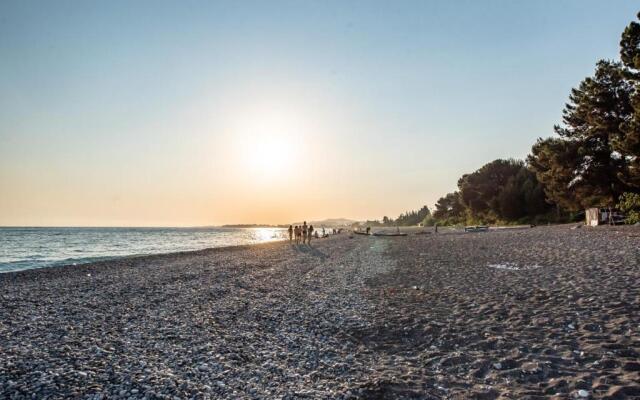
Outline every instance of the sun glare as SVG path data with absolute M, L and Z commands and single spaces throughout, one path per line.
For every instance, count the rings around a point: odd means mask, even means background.
M 249 171 L 253 174 L 265 177 L 276 177 L 286 173 L 288 167 L 290 167 L 290 161 L 294 152 L 294 147 L 290 139 L 275 134 L 271 135 L 259 136 L 251 140 L 247 144 L 247 148 L 246 161 Z
M 241 166 L 241 170 L 256 182 L 271 182 L 291 177 L 298 165 L 303 160 L 302 153 L 304 149 L 302 145 L 305 129 L 299 114 L 282 107 L 267 107 L 249 112 L 238 122 L 233 130 L 234 138 L 236 145 L 236 157 Z
M 276 240 L 282 238 L 278 234 L 278 230 L 273 228 L 254 228 L 253 232 L 255 239 L 259 242 L 267 242 Z

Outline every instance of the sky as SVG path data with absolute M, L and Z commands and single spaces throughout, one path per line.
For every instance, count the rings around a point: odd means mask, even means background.
M 455 190 L 458 178 L 497 158 L 525 158 L 536 138 L 552 135 L 571 88 L 593 72 L 597 59 L 617 59 L 620 34 L 640 9 L 635 1 L 303 1 L 4 1 L 0 2 L 0 226 L 197 226 L 236 223 L 280 223 L 336 217 L 359 219 L 381 218 L 435 203 L 439 197 Z

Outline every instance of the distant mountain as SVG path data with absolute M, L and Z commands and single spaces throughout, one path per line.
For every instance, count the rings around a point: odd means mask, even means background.
M 228 224 L 220 226 L 223 228 L 268 228 L 281 227 L 285 227 L 284 225 L 280 225 L 260 224 Z
M 307 224 L 313 225 L 319 227 L 323 226 L 328 227 L 339 227 L 350 226 L 357 221 L 352 220 L 344 218 L 331 218 L 322 220 L 314 221 L 307 221 Z M 219 227 L 226 228 L 288 228 L 289 224 L 272 225 L 268 224 L 226 224 Z M 302 225 L 304 221 L 296 222 L 290 224 L 292 225 Z
M 307 224 L 313 225 L 317 227 L 325 226 L 326 227 L 336 227 L 349 226 L 357 221 L 344 218 L 331 218 L 317 221 L 307 221 Z M 296 222 L 292 225 L 300 225 L 304 222 Z

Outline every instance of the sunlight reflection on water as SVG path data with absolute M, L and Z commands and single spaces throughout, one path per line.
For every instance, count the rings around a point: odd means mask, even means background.
M 283 233 L 283 229 L 279 228 L 253 228 L 254 232 L 254 236 L 257 242 L 267 242 L 277 240 L 284 239 Z
M 0 228 L 0 272 L 4 272 L 58 265 L 87 262 L 120 256 L 153 254 L 197 250 L 208 248 L 261 243 L 285 239 L 287 233 L 285 228 Z

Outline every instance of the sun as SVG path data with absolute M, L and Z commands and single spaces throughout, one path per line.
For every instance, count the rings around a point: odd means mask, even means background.
M 304 166 L 300 164 L 304 161 L 304 139 L 306 131 L 299 114 L 283 107 L 265 107 L 258 110 L 252 110 L 243 115 L 233 131 L 236 158 L 240 166 L 240 170 L 254 182 L 273 182 L 290 178 Z
M 289 168 L 294 169 L 293 160 L 297 160 L 296 150 L 291 138 L 275 133 L 273 134 L 257 135 L 247 141 L 246 148 L 246 154 L 244 158 L 248 172 L 254 175 L 264 178 L 274 178 L 286 175 Z

